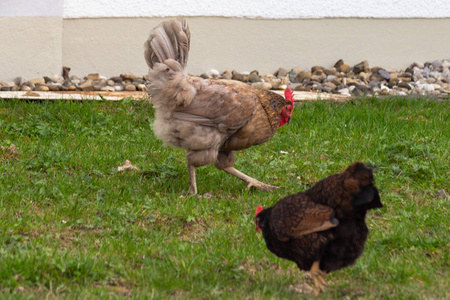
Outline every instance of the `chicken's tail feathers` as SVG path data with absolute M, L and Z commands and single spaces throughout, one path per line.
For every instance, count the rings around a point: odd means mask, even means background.
M 190 45 L 190 32 L 186 20 L 182 19 L 172 19 L 174 20 L 165 21 L 153 29 L 144 45 L 144 57 L 149 67 L 148 78 L 149 83 L 148 88 L 151 100 L 155 108 L 159 108 L 164 107 L 168 110 L 172 110 L 177 106 L 188 106 L 196 95 L 196 91 L 190 82 L 185 67 L 187 63 Z
M 152 69 L 159 63 L 164 63 L 168 60 L 174 60 L 169 67 L 175 67 L 178 72 L 180 68 L 184 69 L 187 63 L 190 46 L 190 31 L 185 19 L 175 19 L 173 20 L 165 21 L 151 30 L 149 37 L 144 45 L 144 56 L 148 66 Z M 178 62 L 177 65 L 174 61 Z

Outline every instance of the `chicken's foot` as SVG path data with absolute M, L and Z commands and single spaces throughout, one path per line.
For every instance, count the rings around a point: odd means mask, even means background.
M 223 168 L 224 171 L 240 179 L 246 183 L 247 183 L 247 185 L 246 189 L 251 189 L 249 188 L 254 187 L 260 190 L 267 191 L 274 190 L 272 189 L 277 189 L 280 187 L 265 184 L 261 182 L 256 179 L 249 176 L 241 172 L 233 167 L 229 167 L 227 168 Z
M 324 291 L 327 285 L 324 279 L 325 274 L 327 273 L 319 269 L 319 261 L 315 261 L 317 262 L 314 262 L 310 270 L 310 274 L 314 282 L 314 296 L 318 296 L 319 293 Z

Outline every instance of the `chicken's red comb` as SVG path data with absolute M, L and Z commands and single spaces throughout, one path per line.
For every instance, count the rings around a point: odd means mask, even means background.
M 294 92 L 288 88 L 287 88 L 284 93 L 286 99 L 292 102 L 293 104 L 294 100 Z
M 256 209 L 255 216 L 257 216 L 262 210 L 263 212 L 263 208 L 260 204 Z

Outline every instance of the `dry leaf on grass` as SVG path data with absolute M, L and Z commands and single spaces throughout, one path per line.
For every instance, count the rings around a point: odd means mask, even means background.
M 127 170 L 131 169 L 134 170 L 138 170 L 140 169 L 132 165 L 130 161 L 128 160 L 126 160 L 125 164 L 123 166 L 119 166 L 118 168 L 118 172 Z

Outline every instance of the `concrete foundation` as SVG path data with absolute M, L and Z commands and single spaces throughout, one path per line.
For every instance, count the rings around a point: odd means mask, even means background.
M 447 41 L 450 30 L 450 18 L 436 19 L 388 19 L 344 18 L 316 19 L 279 19 L 275 20 L 214 17 L 188 17 L 191 33 L 191 49 L 188 67 L 188 71 L 193 74 L 200 74 L 214 68 L 221 72 L 227 69 L 242 71 L 258 70 L 262 73 L 272 73 L 280 67 L 290 68 L 297 67 L 304 69 L 316 65 L 330 67 L 339 59 L 343 59 L 350 66 L 368 59 L 370 66 L 403 69 L 416 60 L 421 62 L 450 58 L 450 45 Z M 157 25 L 163 19 L 159 18 L 96 18 L 64 19 L 56 17 L 2 17 L 0 23 L 3 33 L 0 42 L 0 80 L 7 81 L 19 75 L 27 79 L 45 75 L 60 74 L 62 66 L 72 67 L 71 74 L 82 76 L 95 72 L 108 77 L 126 72 L 131 72 L 140 76 L 147 73 L 147 67 L 143 58 L 143 45 L 151 28 Z

